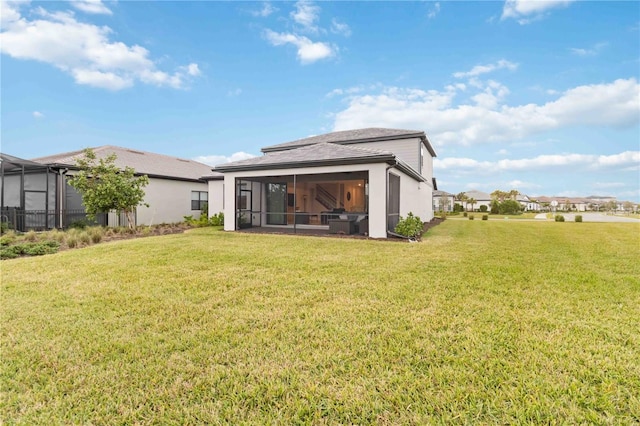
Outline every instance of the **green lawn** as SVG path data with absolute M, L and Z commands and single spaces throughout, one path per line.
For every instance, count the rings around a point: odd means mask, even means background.
M 1 423 L 5 424 L 421 424 L 445 423 L 494 424 L 638 424 L 640 412 L 640 225 L 469 220 L 447 221 L 430 231 L 420 244 L 344 239 L 227 233 L 208 228 L 181 234 L 116 242 L 40 257 L 2 261 Z

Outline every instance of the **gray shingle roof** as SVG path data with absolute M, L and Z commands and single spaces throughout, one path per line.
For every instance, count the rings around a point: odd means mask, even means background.
M 346 146 L 329 143 L 317 143 L 317 144 L 305 146 L 299 148 L 280 151 L 269 153 L 259 157 L 223 164 L 215 167 L 214 171 L 227 171 L 244 170 L 266 168 L 276 168 L 299 167 L 307 165 L 321 165 L 334 163 L 338 164 L 370 162 L 375 160 L 382 161 L 391 160 L 396 157 L 390 152 L 351 146 Z
M 421 138 L 434 157 L 435 153 L 429 143 L 424 132 L 416 130 L 395 129 L 381 128 L 365 128 L 352 130 L 340 131 L 310 137 L 279 144 L 269 146 L 262 148 L 262 152 L 271 152 L 284 150 L 320 143 L 326 143 L 349 144 L 367 142 L 380 140 L 403 139 L 414 137 Z
M 212 172 L 211 166 L 191 160 L 114 146 L 106 145 L 92 148 L 98 159 L 105 158 L 114 152 L 117 157 L 115 165 L 121 168 L 130 167 L 140 174 L 145 174 L 153 176 L 174 178 L 178 179 L 199 180 L 205 175 L 212 176 L 222 175 Z M 76 160 L 84 156 L 83 150 L 80 150 L 32 159 L 32 161 L 42 164 L 76 166 Z
M 319 143 L 312 145 L 304 146 L 299 148 L 269 153 L 259 157 L 223 164 L 215 167 L 214 171 L 226 172 L 256 170 L 263 170 L 337 165 L 354 164 L 363 164 L 377 162 L 384 162 L 395 165 L 396 167 L 419 181 L 424 181 L 424 177 L 420 175 L 407 165 L 401 161 L 391 152 L 360 147 L 340 145 L 332 143 Z

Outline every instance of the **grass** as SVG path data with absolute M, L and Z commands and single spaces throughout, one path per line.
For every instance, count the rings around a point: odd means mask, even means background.
M 345 239 L 226 233 L 204 227 L 181 234 L 108 243 L 46 256 L 3 261 L 2 266 L 2 422 L 8 424 L 426 424 L 438 423 L 501 424 L 637 424 L 640 420 L 640 249 L 638 224 L 477 221 L 447 221 L 429 231 L 422 242 L 414 244 Z

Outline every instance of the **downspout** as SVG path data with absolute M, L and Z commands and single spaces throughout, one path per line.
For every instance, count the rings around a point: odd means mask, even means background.
M 49 230 L 49 180 L 50 168 L 48 165 L 46 168 L 46 190 L 45 209 L 46 213 L 45 214 L 45 229 Z

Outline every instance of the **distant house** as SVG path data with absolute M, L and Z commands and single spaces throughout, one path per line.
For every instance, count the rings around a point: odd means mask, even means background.
M 67 182 L 78 170 L 75 162 L 85 154 L 80 150 L 27 160 L 3 154 L 1 166 L 1 195 L 2 220 L 10 222 L 17 228 L 30 229 L 46 229 L 67 227 L 74 221 L 83 219 L 85 215 L 81 196 Z M 220 192 L 210 200 L 208 184 L 201 176 L 208 174 L 212 180 L 222 179 L 222 175 L 212 174 L 210 166 L 190 160 L 115 146 L 100 146 L 93 149 L 98 159 L 114 154 L 118 157 L 115 163 L 120 168 L 131 167 L 140 175 L 148 175 L 151 181 L 145 189 L 145 201 L 150 207 L 140 206 L 136 212 L 136 224 L 143 225 L 180 222 L 188 215 L 199 217 L 202 207 L 206 202 L 214 213 L 222 210 L 222 196 Z M 121 219 L 111 214 L 100 218 L 99 223 L 106 225 L 124 224 Z
M 441 190 L 433 190 L 433 212 L 452 212 L 455 201 L 455 195 Z
M 433 159 L 436 155 L 424 131 L 374 128 L 335 132 L 265 147 L 263 156 L 216 166 L 213 170 L 224 175 L 224 230 L 231 231 L 249 227 L 275 227 L 295 229 L 314 229 L 347 234 L 358 233 L 377 238 L 385 238 L 392 233 L 400 217 L 411 212 L 427 222 L 433 218 L 432 195 L 435 185 L 433 177 Z M 220 189 L 220 182 L 210 181 L 210 196 Z
M 474 199 L 475 203 L 472 205 L 467 200 L 466 205 L 468 211 L 480 210 L 480 206 L 484 205 L 487 207 L 487 211 L 489 211 L 491 207 L 491 203 L 492 199 L 491 195 L 485 192 L 480 191 L 476 190 L 471 190 L 464 193 L 470 199 Z

